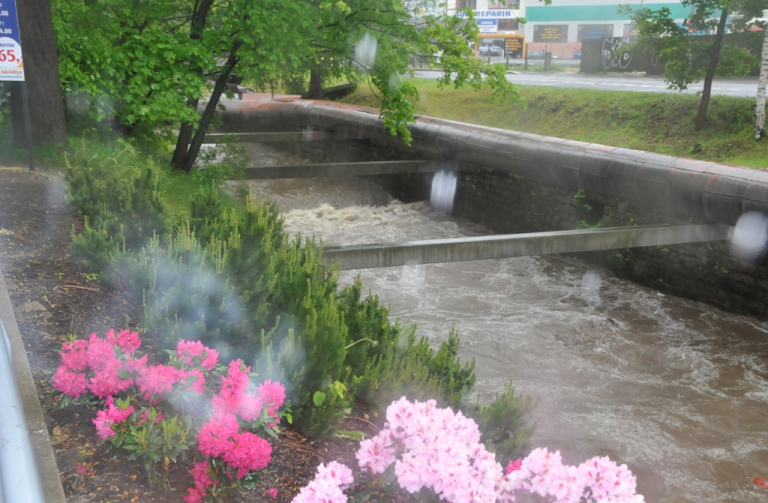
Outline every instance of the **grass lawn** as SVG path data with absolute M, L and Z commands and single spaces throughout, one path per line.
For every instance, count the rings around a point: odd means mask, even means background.
M 520 86 L 521 93 L 528 105 L 524 108 L 505 109 L 488 101 L 489 92 L 478 92 L 473 89 L 439 89 L 435 80 L 409 79 L 419 89 L 419 100 L 416 105 L 418 114 L 544 135 L 739 165 L 768 168 L 768 139 L 758 142 L 753 139 L 755 99 L 714 96 L 710 102 L 707 125 L 702 131 L 695 131 L 693 125 L 700 97 L 695 95 L 601 91 Z M 367 85 L 361 84 L 355 93 L 345 98 L 344 102 L 378 107 L 378 101 Z

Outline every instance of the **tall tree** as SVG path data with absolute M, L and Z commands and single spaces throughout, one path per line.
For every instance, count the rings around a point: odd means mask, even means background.
M 56 43 L 53 27 L 50 0 L 17 0 L 17 11 L 23 52 L 25 79 L 28 91 L 33 141 L 35 145 L 54 145 L 66 143 L 67 139 L 64 105 L 60 83 Z M 23 144 L 23 118 L 20 107 L 12 106 L 12 115 L 16 144 Z M 13 104 L 21 104 L 21 91 L 19 85 L 12 85 L 11 90 L 11 99 Z
M 671 16 L 671 12 L 666 6 L 659 9 L 643 8 L 634 11 L 628 7 L 621 9 L 630 14 L 640 33 L 638 44 L 653 47 L 665 69 L 665 79 L 671 89 L 685 90 L 689 84 L 704 79 L 704 85 L 694 125 L 697 130 L 704 127 L 714 77 L 720 73 L 731 74 L 745 74 L 757 63 L 753 52 L 749 51 L 756 38 L 746 31 L 756 23 L 766 5 L 766 0 L 682 0 L 682 4 L 691 8 L 692 15 L 679 26 Z M 736 40 L 729 44 L 724 35 L 729 31 L 740 34 L 737 45 Z M 726 62 L 727 70 L 722 67 Z
M 316 80 L 333 76 L 355 78 L 365 74 L 382 98 L 382 118 L 393 134 L 401 134 L 406 142 L 410 139 L 406 124 L 413 119 L 414 88 L 402 82 L 398 76 L 408 71 L 409 55 L 424 54 L 446 72 L 441 82 L 492 87 L 495 97 L 508 103 L 520 100 L 515 87 L 506 80 L 503 65 L 485 65 L 472 60 L 468 43 L 476 37 L 475 23 L 437 14 L 414 19 L 413 13 L 404 8 L 402 0 L 290 0 L 108 0 L 53 0 L 64 87 L 70 95 L 84 94 L 95 113 L 103 117 L 113 116 L 127 135 L 178 127 L 173 166 L 189 172 L 196 158 L 206 132 L 233 75 L 266 89 L 315 73 Z
M 756 105 L 755 140 L 761 140 L 765 135 L 765 108 L 766 86 L 768 79 L 768 28 L 764 28 L 763 31 L 765 34 L 763 38 L 760 75 L 759 75 Z

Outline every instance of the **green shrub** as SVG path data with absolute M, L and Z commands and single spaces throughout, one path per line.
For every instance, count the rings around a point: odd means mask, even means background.
M 112 229 L 106 224 L 112 220 L 109 212 L 105 211 L 103 214 L 105 218 L 99 219 L 96 227 L 90 226 L 89 216 L 84 216 L 84 228 L 82 233 L 78 234 L 73 226 L 71 233 L 72 242 L 71 248 L 74 255 L 82 260 L 87 269 L 105 274 L 115 257 L 120 245 L 124 240 L 121 226 Z
M 405 333 L 400 333 L 406 343 L 401 347 L 393 347 L 375 359 L 369 359 L 363 373 L 355 378 L 356 396 L 379 411 L 383 411 L 389 403 L 405 395 L 412 400 L 436 399 L 441 406 L 458 407 L 471 390 L 476 378 L 473 371 L 475 363 L 463 364 L 456 359 L 459 345 L 457 335 L 452 331 L 447 341 L 443 342 L 436 351 L 431 348 L 426 338 L 416 339 L 414 326 Z
M 498 394 L 493 402 L 487 406 L 476 405 L 462 409 L 466 416 L 475 420 L 482 434 L 481 440 L 491 452 L 495 452 L 497 460 L 504 466 L 510 461 L 526 455 L 530 449 L 529 441 L 535 430 L 535 426 L 528 426 L 531 415 L 536 405 L 530 396 L 524 397 L 515 394 L 515 388 L 509 383 L 502 394 Z
M 202 341 L 220 352 L 223 359 L 241 358 L 263 378 L 281 380 L 291 401 L 294 424 L 310 438 L 332 434 L 349 411 L 353 399 L 382 411 L 390 402 L 406 395 L 413 400 L 437 399 L 441 405 L 467 409 L 480 424 L 485 443 L 506 457 L 523 449 L 530 433 L 525 427 L 531 405 L 529 399 L 518 398 L 510 388 L 488 407 L 468 406 L 465 401 L 475 382 L 474 361 L 464 365 L 457 359 L 459 340 L 454 332 L 435 350 L 426 339 L 416 339 L 415 329 L 405 329 L 389 320 L 389 311 L 376 296 L 363 297 L 359 279 L 338 293 L 339 268 L 323 266 L 320 249 L 314 240 L 290 239 L 283 229 L 283 221 L 276 207 L 268 202 L 259 202 L 249 193 L 243 210 L 229 206 L 209 178 L 189 186 L 189 179 L 182 180 L 192 197 L 178 198 L 189 205 L 176 214 L 188 216 L 171 233 L 162 191 L 169 192 L 162 184 L 174 183 L 176 176 L 158 176 L 158 170 L 136 167 L 136 154 L 128 146 L 111 157 L 103 154 L 87 157 L 80 151 L 67 170 L 70 199 L 87 221 L 83 233 L 73 233 L 73 250 L 95 269 L 114 270 L 116 280 L 131 288 L 143 308 L 142 323 L 157 337 L 161 347 L 172 348 L 180 338 Z

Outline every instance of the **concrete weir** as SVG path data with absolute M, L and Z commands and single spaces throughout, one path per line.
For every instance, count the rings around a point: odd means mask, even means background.
M 728 240 L 732 237 L 733 227 L 721 224 L 665 226 L 641 226 L 518 234 L 380 244 L 373 244 L 323 248 L 323 261 L 326 265 L 339 261 L 343 270 L 347 270 L 447 262 L 507 258 L 514 257 L 642 247 Z
M 334 176 L 357 176 L 436 172 L 442 168 L 438 163 L 427 161 L 377 161 L 373 162 L 354 162 L 311 164 L 261 166 L 245 168 L 243 179 L 259 179 L 300 178 Z
M 228 104 L 228 110 L 220 113 L 225 126 L 235 130 L 284 130 L 301 126 L 365 137 L 398 151 L 408 152 L 432 159 L 458 160 L 525 177 L 538 182 L 577 189 L 607 197 L 620 198 L 654 210 L 679 216 L 732 225 L 746 212 L 759 211 L 768 215 L 768 172 L 760 170 L 543 136 L 420 116 L 409 126 L 413 139 L 411 147 L 406 147 L 399 138 L 393 137 L 380 120 L 378 109 L 285 96 L 279 98 Z

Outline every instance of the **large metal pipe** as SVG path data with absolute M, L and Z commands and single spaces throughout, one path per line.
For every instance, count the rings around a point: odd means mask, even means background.
M 681 217 L 734 225 L 741 215 L 752 210 L 768 214 L 768 172 L 746 167 L 734 166 L 602 145 L 585 143 L 422 116 L 417 116 L 414 124 L 408 125 L 414 139 L 410 150 L 431 159 L 455 159 L 530 178 L 542 183 L 558 185 L 607 197 L 628 200 L 648 209 L 672 213 Z M 393 137 L 379 119 L 379 111 L 371 108 L 328 102 L 285 97 L 280 99 L 227 104 L 228 110 L 222 113 L 223 122 L 238 129 L 307 127 L 341 131 L 366 137 L 399 150 L 407 149 L 399 138 Z

